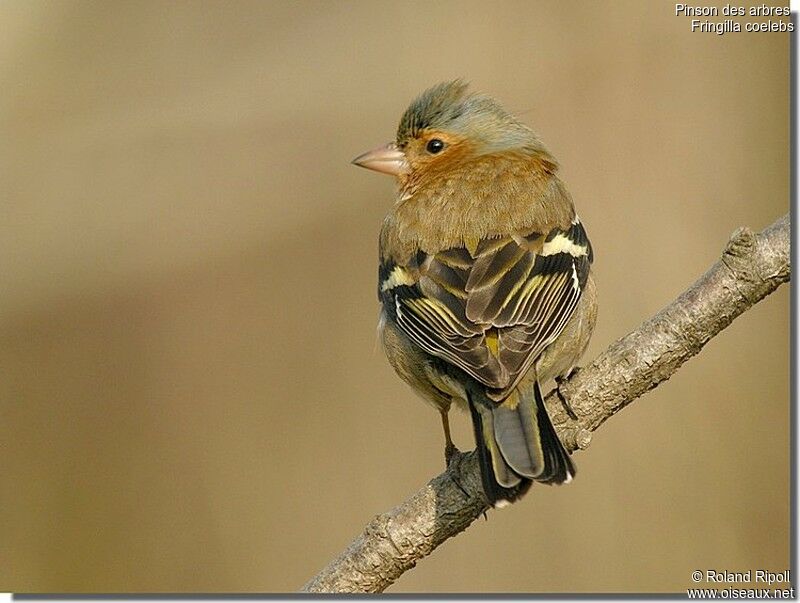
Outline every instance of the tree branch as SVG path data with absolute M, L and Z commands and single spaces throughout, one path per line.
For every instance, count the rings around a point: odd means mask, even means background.
M 558 388 L 577 418 L 570 417 L 554 390 L 544 401 L 561 439 L 569 450 L 585 449 L 591 441 L 591 432 L 634 400 L 670 377 L 687 360 L 699 352 L 706 343 L 739 316 L 790 278 L 790 221 L 787 215 L 757 235 L 745 228 L 738 229 L 732 236 L 720 260 L 674 301 L 634 331 L 614 343 L 589 365 L 581 369 Z M 463 531 L 488 508 L 483 495 L 477 458 L 473 452 L 459 454 L 447 469 L 399 506 L 374 518 L 344 552 L 305 585 L 302 592 L 381 592 L 447 539 Z

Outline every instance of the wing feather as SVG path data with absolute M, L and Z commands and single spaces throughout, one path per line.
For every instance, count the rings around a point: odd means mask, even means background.
M 542 353 L 561 333 L 575 310 L 588 275 L 592 258 L 591 246 L 582 225 L 576 219 L 568 230 L 553 229 L 546 237 L 538 233 L 518 233 L 512 236 L 487 238 L 467 247 L 452 248 L 424 257 L 416 257 L 408 268 L 386 261 L 381 265 L 379 294 L 388 315 L 413 342 L 428 352 L 460 368 L 486 387 L 489 394 L 495 400 L 503 400 Z

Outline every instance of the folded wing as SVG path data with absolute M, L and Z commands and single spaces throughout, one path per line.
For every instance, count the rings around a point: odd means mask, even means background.
M 486 386 L 490 397 L 496 400 L 504 399 L 548 345 L 558 337 L 575 309 L 587 279 L 592 258 L 591 246 L 577 217 L 567 230 L 554 229 L 548 233 L 529 233 L 485 239 L 430 255 L 419 254 L 404 266 L 387 261 L 381 265 L 379 295 L 387 313 L 411 340 L 429 353 L 453 364 Z

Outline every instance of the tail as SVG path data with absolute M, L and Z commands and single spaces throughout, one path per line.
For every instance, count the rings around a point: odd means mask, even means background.
M 485 494 L 492 506 L 502 501 L 513 502 L 527 492 L 533 480 L 553 485 L 569 482 L 576 473 L 573 463 L 557 436 L 545 408 L 539 385 L 535 382 L 532 395 L 525 396 L 517 389 L 500 405 L 479 394 L 470 396 L 470 405 Z

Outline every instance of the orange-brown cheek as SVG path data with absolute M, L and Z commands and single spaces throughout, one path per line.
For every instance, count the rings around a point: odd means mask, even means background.
M 421 168 L 425 173 L 434 177 L 438 176 L 445 175 L 457 169 L 467 158 L 457 149 L 453 149 L 453 153 L 443 154 L 440 156 L 433 157 Z

